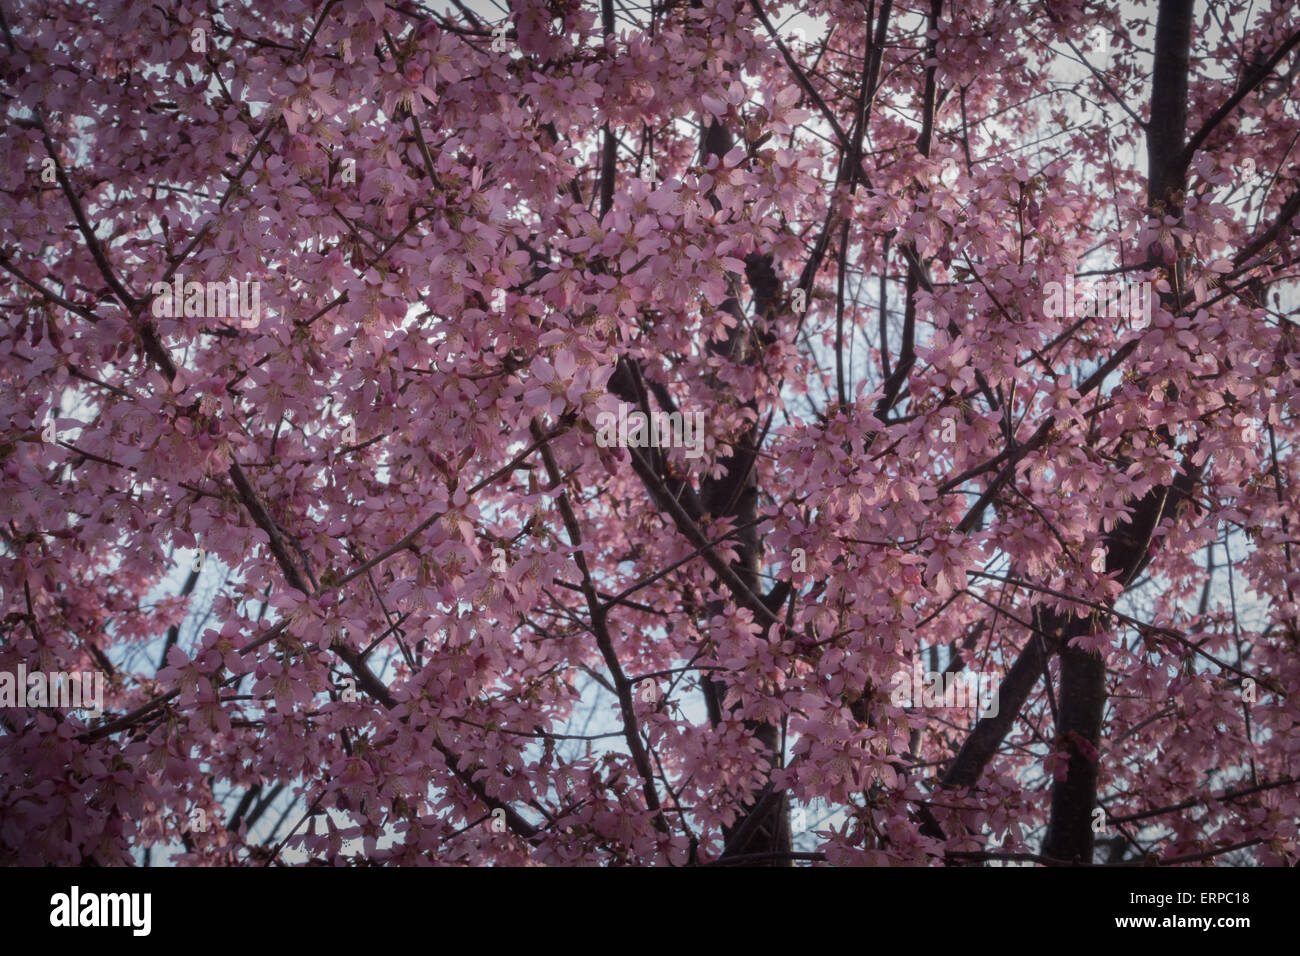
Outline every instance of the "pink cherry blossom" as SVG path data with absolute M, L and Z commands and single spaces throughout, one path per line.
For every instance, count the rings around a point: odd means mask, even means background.
M 1299 183 L 1295 5 L 1225 2 L 1180 39 L 1162 5 L 942 3 L 935 12 L 833 2 L 632 5 L 513 0 L 504 32 L 458 6 L 288 1 L 206 5 L 19 1 L 3 10 L 0 400 L 0 863 L 30 865 L 215 864 L 698 865 L 944 865 L 1019 858 L 1049 863 L 1297 864 L 1300 661 L 1300 339 L 1293 324 Z M 55 674 L 102 675 L 103 712 L 52 702 Z M 785 56 L 775 40 L 789 13 L 813 38 Z

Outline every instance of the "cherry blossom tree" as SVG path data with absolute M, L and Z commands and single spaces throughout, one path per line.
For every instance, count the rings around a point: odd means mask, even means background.
M 0 709 L 0 861 L 15 863 L 678 865 L 972 864 L 990 861 L 1293 864 L 1300 858 L 1297 748 L 1300 369 L 1292 273 L 1300 221 L 1300 15 L 1290 3 L 812 0 L 514 1 L 510 8 L 396 1 L 5 0 L 1 5 L 0 298 L 3 302 L 0 463 L 0 672 L 106 674 L 102 714 L 17 698 Z M 938 693 L 968 674 L 996 692 L 974 708 Z

